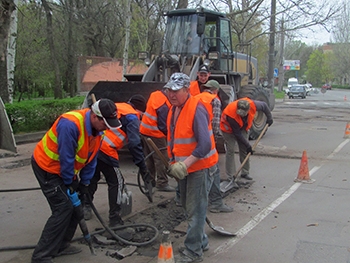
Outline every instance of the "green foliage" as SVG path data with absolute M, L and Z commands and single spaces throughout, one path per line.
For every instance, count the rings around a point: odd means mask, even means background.
M 11 104 L 5 104 L 5 107 L 14 132 L 15 134 L 48 130 L 57 118 L 62 114 L 68 111 L 78 109 L 80 109 L 85 97 L 79 96 L 81 97 L 68 98 L 60 100 L 56 100 L 52 99 L 48 100 L 29 100 L 18 102 Z
M 285 96 L 285 92 L 283 91 L 277 91 L 275 88 L 274 90 L 274 94 L 276 99 L 283 99 Z
M 332 88 L 337 89 L 350 89 L 350 86 L 348 85 L 338 85 L 332 84 Z
M 309 82 L 310 82 L 315 86 L 321 86 L 323 82 L 322 75 L 323 77 L 323 67 L 325 59 L 324 54 L 319 50 L 314 50 L 310 56 L 309 60 L 307 61 L 307 65 L 308 69 L 306 72 L 307 77 Z

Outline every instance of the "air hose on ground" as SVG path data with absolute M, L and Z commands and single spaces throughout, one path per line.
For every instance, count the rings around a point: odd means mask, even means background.
M 141 246 L 145 246 L 150 244 L 156 240 L 159 234 L 159 232 L 156 227 L 149 224 L 139 223 L 141 224 L 135 224 L 123 225 L 112 227 L 108 227 L 98 212 L 92 201 L 90 196 L 88 194 L 88 200 L 93 211 L 98 219 L 102 225 L 104 229 L 103 229 L 90 233 L 91 236 L 104 233 L 106 231 L 116 240 L 121 242 L 126 245 Z M 135 242 L 127 240 L 123 238 L 113 231 L 118 230 L 129 228 L 138 228 L 140 227 L 145 227 L 154 231 L 154 236 L 147 241 L 143 242 Z M 37 245 L 26 245 L 24 246 L 14 246 L 0 247 L 0 252 L 11 251 L 25 250 L 30 249 L 34 249 Z M 22 191 L 33 190 L 40 190 L 40 188 L 27 188 Z M 76 241 L 84 239 L 82 235 L 81 237 L 77 237 L 71 240 Z M 7 192 L 10 190 L 0 190 L 0 192 Z M 18 191 L 21 189 L 15 189 L 14 191 Z

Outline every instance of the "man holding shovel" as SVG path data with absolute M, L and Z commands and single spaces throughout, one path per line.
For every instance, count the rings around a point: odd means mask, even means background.
M 165 86 L 167 95 L 169 100 L 172 105 L 167 120 L 167 129 L 168 153 L 171 164 L 169 168 L 168 174 L 178 179 L 179 183 L 180 195 L 181 202 L 187 216 L 188 222 L 187 234 L 184 243 L 184 247 L 179 248 L 180 255 L 176 260 L 177 263 L 191 262 L 201 262 L 203 259 L 203 251 L 208 248 L 208 238 L 205 232 L 204 224 L 205 226 L 207 204 L 208 200 L 207 183 L 207 177 L 209 172 L 209 168 L 216 164 L 218 160 L 218 154 L 215 148 L 215 143 L 208 112 L 203 104 L 198 98 L 190 96 L 189 90 L 190 80 L 186 74 L 180 73 L 174 73 L 168 82 Z
M 273 122 L 271 111 L 266 103 L 262 101 L 252 100 L 248 98 L 243 98 L 230 103 L 224 110 L 221 117 L 220 127 L 222 131 L 226 146 L 226 157 L 225 162 L 226 174 L 229 180 L 233 182 L 232 187 L 238 189 L 239 187 L 235 181 L 234 183 L 236 168 L 234 158 L 234 147 L 237 141 L 239 149 L 239 155 L 240 161 L 242 164 L 248 153 L 253 154 L 252 146 L 250 144 L 248 140 L 248 131 L 251 127 L 253 122 L 256 111 L 263 111 L 267 118 L 266 122 L 270 127 Z M 250 164 L 248 159 L 242 168 L 241 177 L 247 180 L 252 180 L 252 177 L 249 176 Z

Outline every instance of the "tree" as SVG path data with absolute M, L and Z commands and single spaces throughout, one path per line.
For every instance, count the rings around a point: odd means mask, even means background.
M 7 71 L 7 52 L 8 36 L 10 24 L 11 16 L 15 8 L 14 0 L 1 0 L 0 13 L 1 11 L 0 18 L 0 96 L 5 103 L 10 101 L 8 88 Z
M 308 81 L 312 83 L 314 87 L 315 86 L 318 87 L 322 86 L 322 84 L 329 76 L 330 78 L 330 73 L 329 69 L 326 64 L 326 60 L 325 56 L 321 50 L 317 49 L 312 52 L 312 53 L 307 63 L 308 70 L 306 72 L 308 79 Z
M 350 6 L 348 2 L 343 2 L 343 8 L 340 16 L 337 18 L 333 28 L 332 35 L 335 43 L 332 45 L 333 49 L 333 54 L 329 54 L 331 61 L 331 66 L 334 71 L 334 74 L 337 78 L 339 83 L 344 85 L 350 83 L 350 75 L 349 71 L 350 65 Z

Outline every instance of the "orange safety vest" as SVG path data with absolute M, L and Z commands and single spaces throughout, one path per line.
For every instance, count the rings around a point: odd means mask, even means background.
M 65 118 L 75 123 L 79 130 L 79 133 L 75 158 L 74 165 L 74 173 L 75 175 L 86 165 L 94 158 L 98 151 L 100 146 L 102 136 L 100 135 L 95 137 L 93 136 L 89 136 L 84 123 L 86 114 L 90 109 L 84 109 L 69 112 L 62 114 L 55 122 L 36 146 L 33 153 L 34 158 L 39 167 L 48 172 L 54 174 L 58 174 L 60 177 L 60 165 L 58 149 L 57 126 L 58 123 L 61 118 Z M 90 147 L 94 149 L 89 159 L 89 153 Z
M 208 92 L 203 92 L 195 96 L 196 97 L 200 99 L 203 103 L 207 110 L 209 114 L 210 120 L 210 124 L 212 121 L 213 117 L 213 113 L 212 102 L 217 96 L 216 94 L 212 94 Z
M 179 115 L 175 125 L 174 136 L 173 149 L 170 148 L 170 143 L 171 135 L 168 131 L 168 143 L 167 149 L 168 151 L 168 155 L 172 157 L 171 163 L 179 161 L 183 161 L 190 156 L 197 146 L 197 142 L 192 128 L 195 114 L 199 99 L 195 97 L 189 97 Z M 192 165 L 187 169 L 189 173 L 212 167 L 214 165 L 218 162 L 218 154 L 215 147 L 215 142 L 211 124 L 209 121 L 208 126 L 211 138 L 211 150 L 205 157 L 200 159 Z M 172 109 L 170 109 L 167 120 L 167 127 L 170 132 L 170 128 L 173 112 L 172 114 Z
M 196 80 L 194 81 L 192 81 L 190 82 L 189 91 L 192 96 L 195 96 L 201 93 L 198 81 Z
M 224 132 L 228 133 L 232 133 L 232 129 L 227 120 L 227 116 L 231 117 L 232 118 L 238 123 L 242 129 L 243 125 L 242 117 L 236 113 L 237 109 L 238 100 L 231 102 L 224 110 L 221 116 L 220 127 L 220 129 Z M 256 111 L 256 106 L 254 102 L 251 99 L 247 98 L 243 98 L 243 99 L 248 101 L 250 105 L 250 108 L 248 113 L 247 124 L 246 130 L 248 131 L 251 127 L 253 122 Z
M 119 156 L 117 151 L 122 148 L 127 144 L 127 134 L 120 128 L 116 128 L 118 129 L 109 129 L 104 132 L 105 135 L 102 141 L 101 147 L 100 150 L 107 155 L 116 159 L 117 160 L 119 160 Z M 118 115 L 118 119 L 120 119 L 122 115 L 133 114 L 137 115 L 139 118 L 139 114 L 130 104 L 126 103 L 115 103 L 115 104 L 117 108 Z
M 164 93 L 160 91 L 156 91 L 152 93 L 151 94 L 148 100 L 146 110 L 144 114 L 143 113 L 142 121 L 140 127 L 140 133 L 144 135 L 153 137 L 158 138 L 165 138 L 165 135 L 158 128 L 158 119 L 157 112 L 156 112 L 161 106 L 165 104 L 169 107 L 170 109 L 171 105 L 168 99 Z

